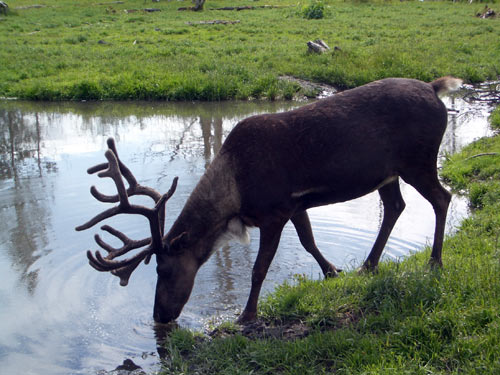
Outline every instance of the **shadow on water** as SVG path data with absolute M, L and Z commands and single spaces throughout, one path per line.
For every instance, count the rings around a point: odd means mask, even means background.
M 103 370 L 134 370 L 139 366 L 148 371 L 158 367 L 158 355 L 164 355 L 160 344 L 170 328 L 154 325 L 151 317 L 156 279 L 155 266 L 139 267 L 127 288 L 119 288 L 116 278 L 95 271 L 88 266 L 85 251 L 93 245 L 93 231 L 76 233 L 73 228 L 103 210 L 103 204 L 95 201 L 87 191 L 94 183 L 105 193 L 113 193 L 114 186 L 84 173 L 88 167 L 103 162 L 106 137 L 116 138 L 121 157 L 142 184 L 166 192 L 173 176 L 180 176 L 178 190 L 167 204 L 167 229 L 173 221 L 208 164 L 220 148 L 224 139 L 238 121 L 255 113 L 283 111 L 302 104 L 293 102 L 154 103 L 150 102 L 112 103 L 37 103 L 0 100 L 0 219 L 3 223 L 0 235 L 0 301 L 0 367 L 3 373 L 71 374 L 107 373 Z M 250 285 L 250 272 L 258 245 L 258 234 L 253 230 L 251 245 L 232 244 L 218 250 L 200 270 L 192 295 L 177 324 L 201 330 L 208 321 L 233 319 L 246 300 Z M 371 194 L 352 202 L 309 210 L 317 242 L 327 258 L 343 269 L 356 267 L 365 257 L 373 242 L 382 218 L 382 207 L 377 195 Z M 428 242 L 433 233 L 432 208 L 410 186 L 401 186 L 407 207 L 394 230 L 385 252 L 385 259 L 397 259 L 419 250 Z M 490 134 L 485 122 L 490 107 L 479 102 L 472 103 L 458 99 L 445 99 L 450 111 L 449 125 L 442 147 L 442 154 L 455 152 L 472 140 Z M 301 247 L 292 226 L 284 230 L 278 253 L 264 285 L 266 292 L 296 273 L 319 279 L 321 272 L 313 259 Z M 147 224 L 139 218 L 115 217 L 112 224 L 132 238 L 147 237 Z M 449 212 L 448 233 L 452 232 L 467 213 L 467 203 L 455 196 Z

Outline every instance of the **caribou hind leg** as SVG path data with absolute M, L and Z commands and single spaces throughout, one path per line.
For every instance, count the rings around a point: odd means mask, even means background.
M 378 191 L 384 206 L 384 214 L 381 228 L 371 251 L 360 270 L 361 271 L 367 270 L 371 271 L 375 270 L 378 265 L 382 252 L 397 220 L 405 207 L 405 203 L 401 195 L 398 178 L 380 188 Z
M 306 250 L 308 252 L 313 256 L 321 268 L 323 273 L 325 277 L 332 277 L 336 276 L 341 270 L 338 269 L 323 256 L 317 247 L 315 243 L 311 226 L 310 221 L 308 215 L 306 211 L 302 211 L 292 216 L 291 220 L 294 225 L 298 235 L 301 243 Z
M 442 266 L 442 247 L 444 239 L 444 234 L 448 207 L 451 199 L 451 195 L 440 183 L 437 174 L 436 168 L 430 168 L 424 171 L 419 169 L 419 173 L 411 173 L 411 171 L 406 171 L 402 178 L 411 185 L 427 200 L 431 203 L 435 213 L 435 228 L 433 246 L 429 263 L 433 266 Z

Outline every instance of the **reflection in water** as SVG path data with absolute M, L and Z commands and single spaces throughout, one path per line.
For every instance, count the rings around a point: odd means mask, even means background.
M 216 103 L 39 103 L 0 101 L 0 219 L 3 224 L 0 234 L 0 333 L 0 369 L 7 374 L 26 373 L 48 374 L 93 373 L 102 369 L 110 370 L 132 363 L 146 369 L 155 368 L 158 362 L 156 342 L 166 337 L 164 327 L 155 326 L 151 317 L 156 277 L 154 266 L 138 267 L 127 288 L 121 288 L 114 277 L 96 272 L 88 266 L 84 250 L 93 245 L 92 231 L 76 233 L 73 228 L 102 210 L 101 203 L 94 201 L 87 188 L 94 183 L 105 193 L 114 193 L 114 186 L 85 173 L 88 167 L 102 162 L 108 136 L 117 139 L 121 157 L 142 184 L 164 191 L 168 190 L 172 176 L 180 176 L 177 192 L 167 204 L 167 228 L 172 223 L 208 164 L 220 148 L 224 138 L 239 120 L 255 113 L 287 110 L 298 103 L 238 102 Z M 251 270 L 258 246 L 258 237 L 254 230 L 250 246 L 231 244 L 218 250 L 199 271 L 192 296 L 178 321 L 180 325 L 201 329 L 208 319 L 232 319 L 244 303 L 249 291 Z M 317 243 L 327 258 L 343 269 L 358 266 L 369 251 L 381 223 L 382 207 L 376 193 L 355 201 L 309 210 Z M 433 234 L 432 208 L 410 186 L 402 185 L 407 207 L 394 230 L 385 252 L 386 259 L 397 259 L 421 248 Z M 316 263 L 302 248 L 292 226 L 286 225 L 279 248 L 264 285 L 266 292 L 298 272 L 317 279 L 321 273 Z M 466 102 L 447 100 L 450 111 L 450 123 L 443 144 L 442 152 L 454 152 L 475 138 L 489 134 L 484 122 L 488 108 L 478 107 L 479 116 L 471 120 L 464 115 Z M 147 224 L 139 218 L 114 218 L 112 224 L 135 239 L 148 236 Z M 465 201 L 453 198 L 447 230 L 452 230 L 467 211 Z
M 46 232 L 46 218 L 51 214 L 47 206 L 53 196 L 49 193 L 40 195 L 40 188 L 46 183 L 42 174 L 53 173 L 57 171 L 56 163 L 49 160 L 42 160 L 40 151 L 41 147 L 41 134 L 38 113 L 34 114 L 33 118 L 28 118 L 19 110 L 7 110 L 0 108 L 0 171 L 2 178 L 2 199 L 0 207 L 0 219 L 3 224 L 0 236 L 2 245 L 8 243 L 7 253 L 12 261 L 12 268 L 18 271 L 20 280 L 26 285 L 28 292 L 32 293 L 36 285 L 37 279 L 37 271 L 29 268 L 41 254 L 38 250 L 47 247 L 49 241 Z

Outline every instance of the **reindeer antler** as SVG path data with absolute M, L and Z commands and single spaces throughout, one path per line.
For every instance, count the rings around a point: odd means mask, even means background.
M 86 252 L 90 265 L 97 270 L 104 272 L 109 271 L 120 278 L 120 285 L 125 286 L 131 274 L 143 260 L 148 264 L 153 254 L 163 250 L 162 240 L 163 236 L 165 215 L 165 204 L 175 191 L 179 178 L 175 177 L 168 192 L 163 195 L 153 189 L 139 184 L 129 169 L 119 159 L 114 140 L 110 137 L 107 141 L 109 149 L 104 153 L 108 162 L 89 168 L 87 172 L 91 174 L 98 172 L 100 178 L 109 177 L 115 182 L 118 194 L 111 196 L 100 193 L 93 185 L 90 189 L 91 193 L 97 200 L 107 203 L 114 203 L 119 202 L 119 204 L 102 212 L 82 225 L 75 227 L 77 231 L 85 230 L 106 219 L 119 214 L 138 214 L 146 217 L 150 225 L 151 237 L 140 240 L 132 240 L 123 233 L 105 224 L 101 229 L 118 238 L 124 245 L 119 248 L 114 248 L 102 240 L 99 235 L 95 235 L 95 242 L 109 254 L 104 258 L 97 250 L 94 257 L 91 251 Z M 134 205 L 129 202 L 129 197 L 134 195 L 143 195 L 151 197 L 156 204 L 151 209 L 141 205 Z M 118 261 L 113 259 L 131 251 L 145 246 L 145 248 L 130 258 Z M 126 190 L 122 175 L 130 186 Z

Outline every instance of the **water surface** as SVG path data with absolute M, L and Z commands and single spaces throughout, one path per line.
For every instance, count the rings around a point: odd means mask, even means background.
M 179 187 L 167 205 L 167 228 L 173 222 L 199 178 L 231 129 L 239 120 L 255 113 L 283 111 L 301 103 L 238 102 L 216 103 L 35 103 L 12 101 L 0 101 L 0 290 L 0 372 L 7 374 L 85 374 L 114 369 L 128 357 L 147 370 L 155 369 L 157 361 L 152 315 L 156 275 L 154 264 L 140 266 L 132 276 L 128 288 L 119 287 L 118 278 L 94 270 L 88 265 L 85 250 L 97 248 L 92 238 L 97 229 L 75 232 L 73 228 L 106 208 L 89 194 L 89 186 L 96 184 L 103 193 L 114 194 L 111 183 L 86 174 L 87 167 L 103 162 L 107 136 L 115 137 L 121 157 L 141 183 L 163 192 L 167 190 L 174 176 L 179 176 Z M 232 244 L 216 251 L 200 271 L 191 297 L 178 321 L 183 326 L 200 329 L 210 320 L 233 318 L 243 307 L 249 292 L 251 270 L 258 246 L 258 231 L 252 230 L 251 245 Z M 381 223 L 382 209 L 377 193 L 350 202 L 309 210 L 317 243 L 327 258 L 341 268 L 352 268 L 360 265 L 368 253 Z M 431 241 L 434 228 L 434 216 L 431 206 L 408 185 L 402 184 L 402 192 L 407 205 L 392 234 L 383 257 L 396 260 L 420 249 Z M 321 271 L 311 256 L 302 249 L 292 226 L 287 225 L 264 286 L 263 294 L 296 273 L 319 279 Z M 463 101 L 447 99 L 446 104 L 452 109 L 442 152 L 454 152 L 474 139 L 490 134 L 486 125 L 487 107 L 471 107 Z M 127 216 L 114 218 L 110 223 L 135 239 L 149 236 L 145 219 Z M 447 229 L 450 234 L 468 211 L 465 200 L 454 197 L 450 208 Z

